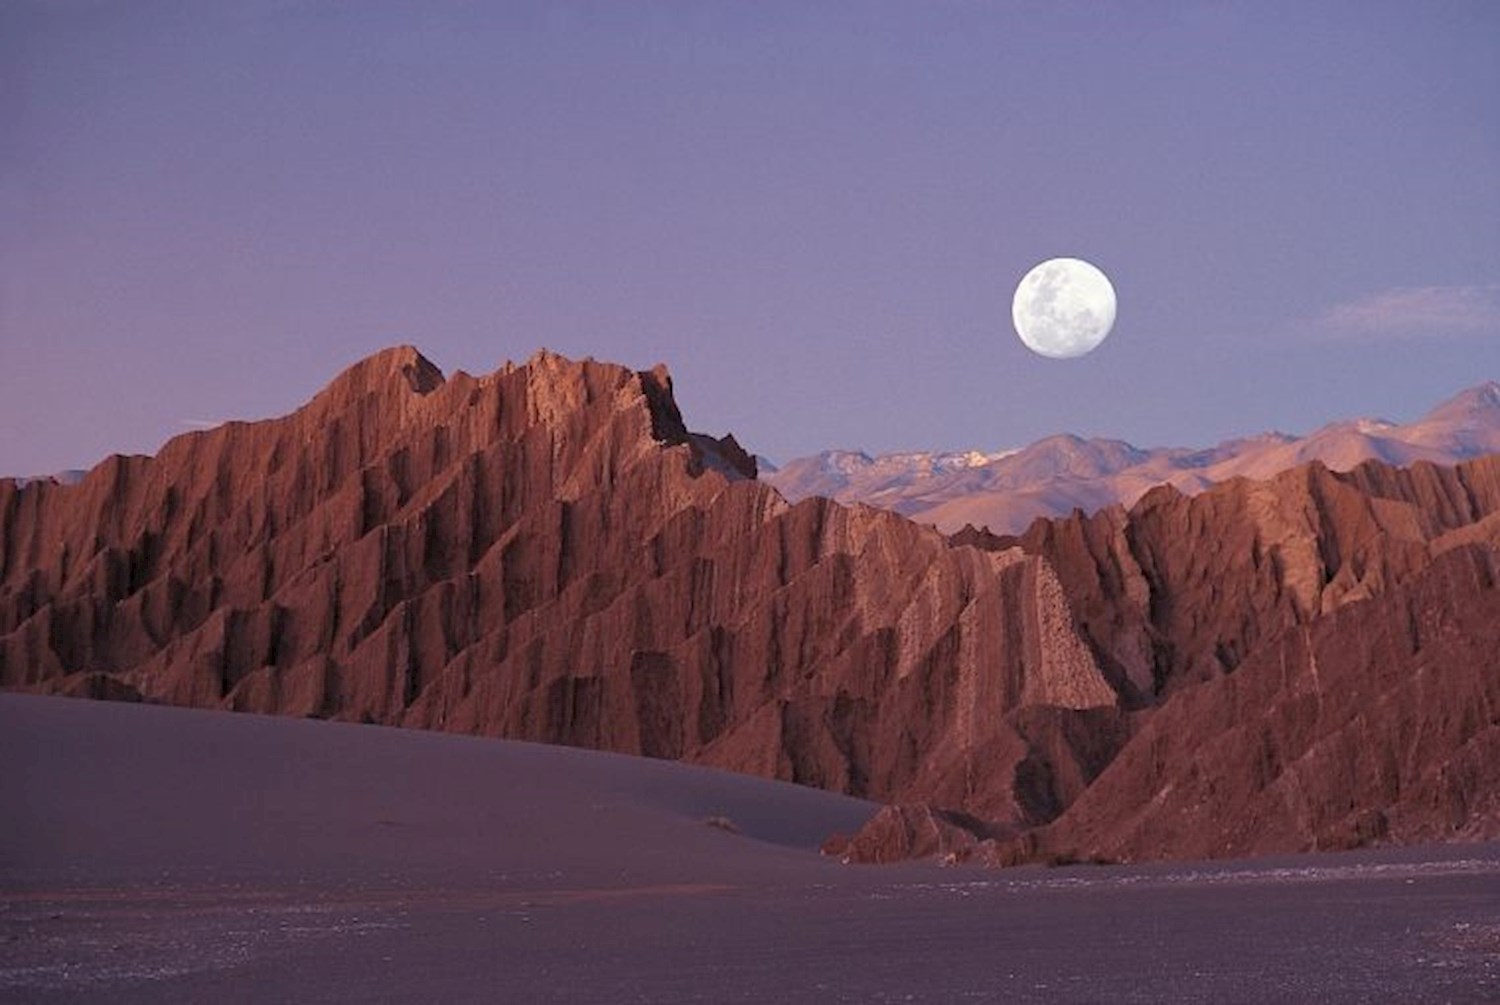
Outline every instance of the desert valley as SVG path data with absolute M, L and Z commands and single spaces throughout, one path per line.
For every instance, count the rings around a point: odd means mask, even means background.
M 1437 3 L 746 3 L 475 0 L 0 1 L 0 1002 L 1015 1002 L 1500 1002 L 1500 16 L 1494 0 Z
M 9 771 L 0 792 L 11 826 L 0 844 L 7 940 L 0 995 L 221 997 L 246 974 L 353 941 L 388 954 L 413 936 L 450 943 L 459 917 L 520 926 L 532 910 L 573 921 L 494 943 L 532 989 L 591 942 L 636 962 L 581 966 L 582 995 L 639 985 L 646 1000 L 767 996 L 772 987 L 726 976 L 790 951 L 772 935 L 784 923 L 863 933 L 828 959 L 791 956 L 795 996 L 818 1000 L 822 964 L 851 1000 L 884 988 L 1048 998 L 1046 938 L 1010 932 L 1026 961 L 952 968 L 939 984 L 861 981 L 869 945 L 908 937 L 877 918 L 886 900 L 941 943 L 1020 902 L 1045 925 L 1114 926 L 1111 899 L 1128 895 L 1188 926 L 1247 925 L 1284 954 L 1296 943 L 1329 955 L 1321 978 L 1215 965 L 1212 943 L 1187 941 L 1178 962 L 1205 975 L 1192 1000 L 1327 996 L 1356 1000 L 1403 987 L 1459 997 L 1497 987 L 1499 861 L 1500 801 L 1500 463 L 1500 394 L 1486 384 L 1407 427 L 1357 425 L 1304 440 L 1270 436 L 1197 453 L 1125 450 L 1115 466 L 1045 465 L 1058 440 L 981 464 L 967 496 L 929 471 L 912 494 L 1005 514 L 1005 491 L 1072 504 L 1086 481 L 1113 504 L 993 528 L 932 526 L 855 498 L 787 500 L 737 441 L 690 432 L 667 374 L 542 353 L 484 376 L 444 373 L 408 346 L 359 361 L 294 414 L 182 435 L 153 456 L 112 456 L 75 482 L 0 480 L 0 679 Z M 1416 883 L 1433 897 L 1373 916 L 1367 952 L 1417 925 L 1426 941 L 1375 970 L 1302 915 L 1311 897 L 1359 913 Z M 643 948 L 608 935 L 615 912 L 655 940 L 702 938 L 738 964 L 665 984 Z M 747 895 L 766 930 L 735 951 L 720 918 Z M 1227 894 L 1268 900 L 1257 922 L 1190 905 Z M 1263 865 L 1121 866 L 1376 849 Z M 335 721 L 318 725 L 127 707 L 143 703 Z M 250 904 L 264 915 L 209 961 L 190 947 L 224 941 Z M 1075 997 L 1108 996 L 1104 962 L 1078 971 Z M 551 745 L 430 738 L 412 729 Z M 311 913 L 305 939 L 288 934 L 288 918 Z M 1162 990 L 1136 967 L 1138 1001 Z M 640 756 L 597 761 L 568 747 Z M 471 983 L 443 997 L 487 997 Z

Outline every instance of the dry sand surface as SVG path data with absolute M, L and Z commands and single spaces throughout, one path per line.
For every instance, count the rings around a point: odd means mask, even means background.
M 1493 1001 L 1500 1000 L 1500 846 L 1473 845 L 1242 862 L 990 872 L 932 866 L 854 867 L 819 857 L 816 846 L 830 831 L 857 828 L 873 805 L 797 787 L 672 764 L 566 749 L 382 728 L 0 694 L 0 1001 L 198 1001 Z

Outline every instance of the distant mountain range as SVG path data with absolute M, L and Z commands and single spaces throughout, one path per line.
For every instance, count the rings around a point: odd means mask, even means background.
M 1055 435 L 1018 450 L 991 452 L 869 454 L 835 449 L 793 460 L 774 470 L 762 464 L 762 477 L 790 500 L 822 495 L 844 503 L 863 503 L 889 509 L 951 533 L 968 524 L 1001 533 L 1020 534 L 1035 518 L 1065 515 L 1076 508 L 1091 512 L 1119 502 L 1128 507 L 1153 486 L 1167 483 L 1190 495 L 1233 477 L 1261 479 L 1314 460 L 1341 472 L 1371 459 L 1402 467 L 1422 460 L 1446 465 L 1500 451 L 1500 383 L 1490 381 L 1461 393 L 1406 425 L 1366 418 L 1331 423 L 1303 437 L 1274 432 L 1226 441 L 1209 448 L 1138 448 L 1121 440 Z

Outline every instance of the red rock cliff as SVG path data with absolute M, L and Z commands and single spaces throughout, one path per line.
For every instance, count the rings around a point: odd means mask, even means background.
M 884 511 L 811 500 L 793 507 L 753 478 L 753 461 L 736 445 L 687 432 L 665 375 L 545 354 L 483 378 L 443 374 L 408 347 L 358 363 L 292 416 L 179 436 L 154 457 L 111 457 L 76 486 L 0 483 L 0 680 L 12 687 L 387 723 L 573 744 L 716 765 L 886 799 L 920 797 L 1027 824 L 1047 818 L 1105 763 L 1121 730 L 1115 695 L 1074 629 L 1060 582 L 1044 559 L 951 546 L 937 534 Z
M 688 432 L 664 369 L 642 372 L 544 353 L 485 377 L 444 376 L 414 350 L 400 347 L 358 363 L 293 415 L 177 437 L 155 457 L 111 457 L 75 486 L 0 480 L 0 684 L 14 688 L 376 722 L 565 743 L 709 764 L 944 810 L 901 818 L 969 821 L 997 857 L 1081 853 L 1133 857 L 1289 848 L 1494 831 L 1495 549 L 1500 536 L 1500 461 L 1399 471 L 1371 464 L 1339 476 L 1313 465 L 1264 483 L 1234 481 L 1191 499 L 1160 489 L 1125 510 L 1037 523 L 1019 540 L 975 533 L 950 540 L 888 512 L 814 499 L 793 506 L 754 479 L 754 461 L 735 443 Z M 886 855 L 869 834 L 851 845 Z

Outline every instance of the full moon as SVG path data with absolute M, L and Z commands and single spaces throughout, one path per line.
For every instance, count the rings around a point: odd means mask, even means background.
M 1013 322 L 1019 337 L 1028 348 L 1041 355 L 1056 359 L 1079 357 L 1095 349 L 1109 334 L 1116 316 L 1117 303 L 1114 289 L 1106 275 L 1094 265 L 1077 258 L 1053 258 L 1030 269 L 1016 288 L 1012 309 Z

